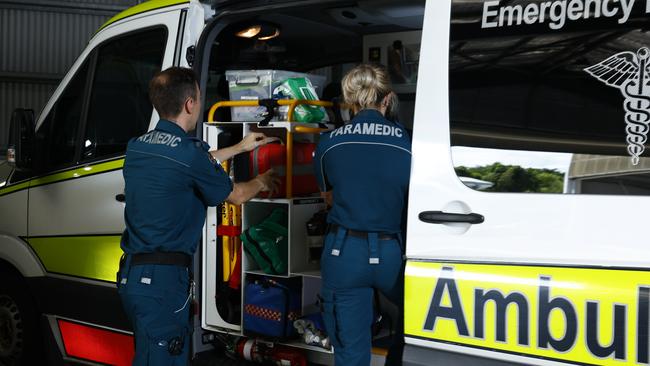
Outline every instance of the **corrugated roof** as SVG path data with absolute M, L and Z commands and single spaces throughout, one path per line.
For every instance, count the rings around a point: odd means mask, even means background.
M 570 179 L 575 178 L 594 177 L 598 176 L 615 175 L 644 172 L 650 172 L 650 158 L 641 158 L 638 165 L 632 165 L 630 157 L 582 154 L 574 154 L 570 165 L 568 174 Z

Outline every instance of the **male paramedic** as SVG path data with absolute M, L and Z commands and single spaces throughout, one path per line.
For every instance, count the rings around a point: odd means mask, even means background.
M 349 71 L 342 80 L 343 95 L 346 103 L 350 104 L 356 115 L 349 123 L 333 131 L 323 133 L 314 156 L 315 173 L 321 189 L 332 206 L 328 216 L 329 228 L 321 260 L 322 282 L 321 292 L 324 323 L 334 348 L 336 366 L 369 366 L 371 359 L 371 324 L 373 320 L 373 291 L 379 290 L 402 309 L 403 305 L 403 237 L 402 230 L 404 222 L 411 161 L 411 143 L 406 131 L 402 126 L 385 118 L 386 112 L 395 109 L 396 98 L 390 87 L 390 78 L 385 68 L 363 63 Z M 398 332 L 389 351 L 386 364 L 400 365 L 403 346 L 403 323 L 399 321 Z
M 207 207 L 217 205 L 225 201 L 240 205 L 260 192 L 276 189 L 277 182 L 272 172 L 261 175 L 247 182 L 234 184 L 218 163 L 238 153 L 249 151 L 269 141 L 263 134 L 250 134 L 238 144 L 232 147 L 210 152 L 208 145 L 188 132 L 195 130 L 201 109 L 200 92 L 195 75 L 191 69 L 172 67 L 155 75 L 149 84 L 149 98 L 161 118 L 155 129 L 129 142 L 123 170 L 125 181 L 125 216 L 126 228 L 120 244 L 125 253 L 118 274 L 118 288 L 125 311 L 133 326 L 135 341 L 134 366 L 188 366 L 190 336 L 189 311 L 192 292 L 189 271 L 204 222 Z

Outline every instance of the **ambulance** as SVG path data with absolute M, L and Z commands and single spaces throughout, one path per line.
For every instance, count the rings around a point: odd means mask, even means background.
M 650 125 L 650 67 L 649 2 L 640 0 L 358 0 L 229 1 L 151 0 L 129 9 L 108 20 L 95 34 L 40 113 L 18 108 L 12 114 L 8 158 L 11 168 L 0 170 L 0 363 L 7 365 L 128 365 L 133 354 L 133 336 L 116 291 L 115 276 L 121 252 L 119 244 L 124 225 L 123 165 L 126 142 L 154 128 L 158 118 L 147 98 L 148 81 L 156 71 L 172 66 L 192 67 L 199 76 L 205 110 L 195 134 L 215 147 L 224 147 L 224 130 L 239 138 L 259 125 L 228 120 L 227 103 L 216 113 L 215 103 L 231 100 L 228 70 L 282 70 L 317 75 L 325 81 L 318 91 L 324 102 L 340 95 L 340 81 L 345 72 L 360 61 L 386 64 L 400 102 L 399 120 L 411 131 L 413 144 L 404 276 L 404 365 L 650 365 L 650 260 L 647 237 L 650 178 L 646 146 Z M 194 302 L 192 356 L 200 358 L 221 342 L 248 337 L 238 307 L 246 301 L 243 295 L 229 307 L 217 305 L 220 255 L 218 244 L 219 211 L 210 207 L 193 270 L 197 288 Z M 259 198 L 241 207 L 244 228 L 279 206 L 289 213 L 291 239 L 287 277 L 300 279 L 304 312 L 315 306 L 320 284 L 319 263 L 306 259 L 307 237 L 303 223 L 325 205 L 317 196 L 277 199 Z M 625 179 L 607 180 L 608 189 L 546 189 L 548 179 L 566 179 L 573 157 L 593 157 L 591 171 L 608 172 L 615 167 L 595 165 L 614 161 Z M 312 363 L 333 364 L 333 350 L 288 340 L 283 346 L 304 352 Z M 261 274 L 259 268 L 244 257 L 242 282 Z M 293 122 L 271 122 L 270 127 L 292 134 L 299 125 Z M 373 364 L 383 364 L 385 350 L 373 348 Z M 582 175 L 580 185 L 596 187 L 591 175 Z M 481 176 L 465 176 L 466 170 L 488 172 Z M 470 178 L 487 183 L 480 185 L 465 184 Z

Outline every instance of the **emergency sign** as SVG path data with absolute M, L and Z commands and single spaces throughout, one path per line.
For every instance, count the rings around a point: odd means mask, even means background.
M 635 0 L 562 0 L 535 2 L 531 2 L 527 4 L 510 4 L 504 0 L 504 6 L 500 6 L 500 0 L 492 0 L 483 3 L 481 28 L 492 28 L 517 25 L 547 24 L 550 29 L 557 30 L 562 28 L 570 21 L 576 21 L 586 19 L 610 18 L 616 19 L 619 25 L 627 22 L 631 15 Z M 645 0 L 645 12 L 650 14 L 650 0 Z

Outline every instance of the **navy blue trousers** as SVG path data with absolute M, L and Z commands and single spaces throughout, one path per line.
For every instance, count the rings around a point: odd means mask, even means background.
M 118 289 L 124 309 L 132 324 L 135 338 L 135 355 L 132 366 L 185 366 L 189 364 L 190 325 L 189 321 L 190 297 L 190 286 L 188 269 L 184 267 L 171 265 L 140 265 L 130 266 L 128 255 L 123 268 L 118 274 Z
M 377 240 L 348 236 L 345 229 L 339 228 L 338 232 L 327 235 L 321 260 L 322 279 L 323 315 L 325 326 L 334 348 L 336 366 L 370 366 L 372 342 L 371 326 L 374 319 L 373 302 L 375 289 L 381 291 L 390 301 L 399 306 L 400 310 L 397 333 L 389 350 L 386 364 L 397 365 L 401 364 L 401 355 L 403 347 L 403 315 L 401 310 L 403 306 L 403 264 L 401 244 L 399 240 Z

